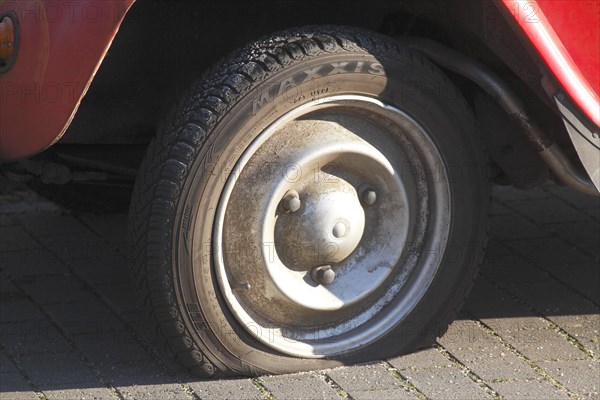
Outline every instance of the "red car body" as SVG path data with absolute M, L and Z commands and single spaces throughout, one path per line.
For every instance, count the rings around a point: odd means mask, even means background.
M 9 160 L 31 156 L 50 146 L 64 134 L 116 34 L 127 11 L 135 0 L 98 1 L 90 0 L 74 2 L 64 0 L 58 1 L 19 0 L 0 2 L 0 15 L 13 15 L 18 22 L 18 53 L 11 69 L 0 76 L 1 103 L 0 120 L 0 159 Z
M 600 33 L 599 29 L 600 7 L 600 1 L 562 1 L 548 0 L 528 1 L 502 0 L 505 5 L 528 38 L 535 47 L 562 86 L 581 109 L 596 125 L 600 127 L 600 105 L 598 96 L 600 92 Z
M 66 1 L 22 0 L 14 1 L 2 0 L 0 4 L 0 16 L 11 16 L 16 22 L 15 27 L 18 47 L 13 66 L 0 75 L 0 160 L 7 161 L 33 156 L 57 142 L 66 131 L 115 37 L 126 14 L 136 0 L 117 0 L 105 1 L 85 0 L 74 2 Z M 531 1 L 499 0 L 494 4 L 520 38 L 529 42 L 554 78 L 552 85 L 558 85 L 571 99 L 587 120 L 597 128 L 600 124 L 600 109 L 598 93 L 600 93 L 600 33 L 599 29 L 600 1 L 545 0 Z

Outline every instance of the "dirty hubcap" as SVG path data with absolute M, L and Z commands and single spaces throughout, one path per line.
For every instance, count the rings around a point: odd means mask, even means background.
M 228 179 L 218 207 L 213 242 L 217 277 L 226 301 L 232 313 L 245 329 L 264 344 L 287 354 L 305 357 L 320 357 L 339 354 L 359 348 L 375 340 L 397 325 L 416 304 L 427 288 L 439 264 L 435 249 L 445 246 L 449 200 L 446 176 L 439 153 L 423 129 L 407 115 L 395 108 L 368 97 L 347 95 L 307 104 L 284 115 L 259 135 L 238 161 Z

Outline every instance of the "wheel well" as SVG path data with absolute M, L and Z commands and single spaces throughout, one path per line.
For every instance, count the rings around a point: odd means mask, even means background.
M 245 3 L 237 1 L 208 2 L 198 1 L 180 1 L 158 2 L 138 0 L 128 14 L 72 124 L 61 143 L 147 143 L 154 134 L 156 124 L 191 82 L 197 79 L 206 69 L 237 48 L 264 35 L 295 26 L 309 25 L 336 24 L 361 27 L 380 32 L 386 16 L 396 13 L 399 6 L 385 0 L 370 2 L 368 7 L 361 1 L 327 1 L 316 3 L 308 1 L 256 1 Z
M 410 1 L 374 1 L 365 6 L 365 1 L 325 1 L 317 3 L 306 1 L 285 1 L 273 2 L 261 0 L 243 4 L 237 1 L 207 2 L 180 1 L 160 2 L 138 0 L 128 14 L 73 122 L 61 143 L 147 143 L 152 136 L 160 118 L 191 82 L 198 78 L 203 71 L 235 49 L 264 35 L 295 26 L 333 24 L 359 27 L 392 35 L 402 35 L 411 32 L 440 40 L 444 31 L 430 19 L 414 14 L 423 8 Z M 432 9 L 445 10 L 444 2 L 427 2 Z
M 213 64 L 237 48 L 264 35 L 294 26 L 332 24 L 360 27 L 394 37 L 419 36 L 439 41 L 475 58 L 494 70 L 507 81 L 532 109 L 532 113 L 550 121 L 547 126 L 562 145 L 570 146 L 570 142 L 559 139 L 567 137 L 557 122 L 541 86 L 541 71 L 510 28 L 493 2 L 417 1 L 372 1 L 366 7 L 364 1 L 324 1 L 316 4 L 308 1 L 289 1 L 271 2 L 262 0 L 243 4 L 234 1 L 214 2 L 193 2 L 187 1 L 155 2 L 138 0 L 127 17 L 75 118 L 61 143 L 98 144 L 145 144 L 154 136 L 157 123 L 190 84 Z M 469 101 L 473 102 L 480 90 L 477 86 L 461 77 L 448 73 Z

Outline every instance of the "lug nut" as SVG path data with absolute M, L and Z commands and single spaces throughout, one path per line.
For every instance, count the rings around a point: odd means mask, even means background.
M 331 267 L 332 266 L 320 266 L 322 267 L 317 267 L 312 270 L 311 274 L 313 279 L 318 283 L 323 285 L 327 285 L 333 282 L 335 278 L 335 273 Z
M 342 222 L 338 222 L 338 223 L 334 225 L 332 232 L 333 236 L 337 238 L 341 238 L 346 236 L 348 230 L 346 224 Z
M 298 193 L 295 191 L 291 191 L 287 193 L 283 199 L 282 205 L 284 209 L 290 212 L 295 212 L 299 210 L 301 206 L 301 202 Z
M 374 204 L 376 202 L 377 198 L 377 194 L 375 190 L 371 189 L 368 189 L 364 190 L 361 197 L 362 203 L 366 206 L 370 206 Z

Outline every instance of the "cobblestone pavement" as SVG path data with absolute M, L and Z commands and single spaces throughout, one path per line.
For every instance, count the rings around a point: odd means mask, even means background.
M 149 335 L 150 328 L 138 306 L 128 275 L 126 261 L 126 215 L 100 215 L 68 213 L 29 194 L 14 197 L 0 196 L 1 247 L 0 290 L 0 399 L 132 399 L 358 399 L 579 399 L 600 399 L 600 207 L 598 201 L 550 184 L 530 192 L 496 187 L 491 220 L 491 238 L 484 266 L 461 316 L 434 347 L 411 355 L 378 361 L 370 364 L 292 375 L 202 382 L 181 371 Z

